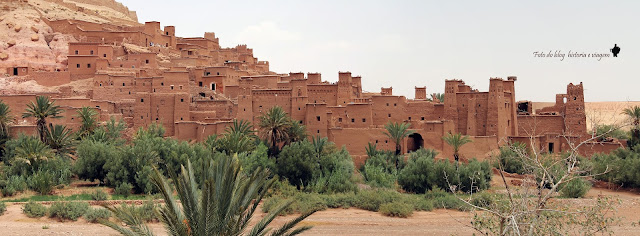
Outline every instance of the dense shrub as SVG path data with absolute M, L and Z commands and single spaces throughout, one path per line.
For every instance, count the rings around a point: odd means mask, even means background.
M 276 164 L 274 159 L 268 156 L 268 147 L 261 143 L 255 150 L 249 153 L 242 153 L 238 155 L 238 157 L 242 166 L 242 169 L 245 174 L 249 174 L 253 173 L 259 168 L 269 169 L 272 173 L 276 171 Z
M 122 183 L 119 185 L 114 189 L 114 193 L 120 195 L 124 196 L 125 198 L 131 195 L 131 191 L 133 187 L 131 184 L 124 182 L 126 183 Z
M 22 176 L 12 175 L 14 176 L 10 176 L 5 180 L 0 183 L 2 195 L 6 197 L 11 196 L 13 196 L 16 192 L 20 192 L 25 190 L 27 187 L 26 179 Z
M 488 162 L 480 162 L 474 159 L 467 164 L 460 164 L 456 171 L 456 165 L 446 160 L 435 161 L 434 158 L 437 154 L 435 151 L 422 149 L 412 153 L 406 166 L 398 175 L 398 184 L 406 191 L 417 193 L 423 193 L 431 189 L 436 186 L 442 189 L 449 189 L 454 186 L 456 191 L 473 192 L 489 188 L 492 175 L 490 166 Z
M 393 202 L 398 200 L 401 198 L 401 194 L 395 191 L 381 189 L 372 190 L 360 191 L 356 194 L 356 199 L 355 206 L 358 208 L 371 211 L 378 211 L 381 204 Z
M 98 189 L 91 193 L 91 198 L 96 201 L 103 201 L 108 199 L 108 194 L 102 190 Z
M 581 198 L 585 196 L 588 191 L 591 187 L 591 183 L 581 178 L 577 178 L 562 184 L 558 187 L 560 194 L 562 197 L 573 198 Z
M 406 215 L 404 209 L 401 213 L 396 213 L 397 203 L 404 204 L 401 206 L 409 206 L 411 211 L 430 211 L 436 208 L 443 208 L 461 210 L 469 210 L 467 204 L 457 198 L 453 194 L 437 189 L 428 192 L 424 195 L 406 194 L 391 190 L 385 189 L 362 190 L 357 193 L 350 192 L 333 194 L 304 193 L 297 191 L 290 195 L 286 195 L 278 194 L 266 199 L 263 205 L 263 212 L 269 212 L 287 201 L 294 201 L 282 214 L 302 213 L 312 210 L 322 210 L 328 208 L 348 208 L 353 207 L 365 210 L 374 211 L 382 211 L 381 207 L 386 204 L 395 203 L 386 210 L 388 215 L 392 215 L 397 214 L 397 216 Z M 476 202 L 482 203 L 487 201 L 484 195 L 478 195 L 474 198 Z M 489 195 L 493 200 L 493 195 Z
M 39 171 L 28 178 L 28 182 L 29 188 L 39 193 L 40 194 L 45 195 L 51 193 L 55 185 L 54 179 L 54 175 L 50 172 L 46 171 Z
M 102 220 L 108 220 L 111 215 L 110 211 L 106 209 L 100 208 L 94 209 L 96 208 L 89 208 L 83 217 L 89 222 L 94 223 L 96 223 Z
M 88 203 L 84 202 L 54 202 L 49 209 L 49 218 L 56 218 L 62 221 L 66 220 L 70 220 L 75 221 L 82 216 L 88 211 L 90 207 Z
M 308 185 L 314 176 L 313 172 L 318 170 L 318 164 L 315 159 L 316 155 L 313 147 L 311 143 L 305 141 L 293 143 L 284 147 L 280 153 L 277 160 L 277 174 L 282 177 L 286 178 L 290 183 L 294 185 L 299 189 Z
M 121 154 L 120 148 L 107 142 L 95 141 L 90 139 L 86 139 L 80 143 L 77 148 L 77 154 L 78 158 L 73 168 L 74 173 L 81 179 L 85 179 L 90 181 L 99 180 L 103 183 L 107 175 L 108 169 L 104 167 L 108 160 L 118 159 Z
M 382 187 L 391 188 L 395 185 L 396 181 L 396 173 L 395 169 L 392 169 L 392 172 L 388 172 L 385 167 L 376 165 L 372 163 L 365 163 L 362 173 L 365 179 L 367 184 L 372 187 Z
M 392 203 L 387 203 L 381 204 L 379 208 L 379 212 L 386 216 L 399 217 L 405 218 L 409 216 L 413 213 L 413 206 L 410 205 L 406 203 L 398 202 L 390 202 Z
M 151 200 L 146 200 L 141 206 L 137 206 L 133 204 L 122 203 L 120 209 L 126 212 L 130 215 L 142 220 L 146 222 L 151 222 L 158 221 L 158 216 L 156 212 L 157 205 Z
M 635 148 L 634 150 L 622 149 L 618 149 L 608 154 L 595 154 L 592 158 L 593 169 L 592 173 L 601 174 L 595 176 L 596 179 L 606 181 L 620 185 L 624 187 L 640 188 L 640 148 Z
M 501 168 L 506 172 L 510 173 L 525 174 L 526 172 L 524 161 L 525 160 L 523 156 L 521 156 L 525 154 L 526 146 L 520 143 L 516 143 L 506 146 L 502 146 L 500 149 L 500 153 L 497 157 L 496 161 L 493 166 L 499 169 Z
M 313 180 L 311 188 L 313 192 L 324 193 L 352 192 L 357 190 L 357 186 L 352 179 L 354 167 L 352 158 L 351 157 L 346 149 L 341 149 L 341 150 L 325 154 L 319 154 L 319 171 L 313 176 Z
M 31 202 L 26 203 L 22 208 L 24 214 L 29 217 L 32 218 L 38 218 L 46 215 L 47 213 L 47 209 L 44 205 L 34 202 L 29 201 Z
M 2 215 L 6 212 L 7 208 L 6 203 L 4 202 L 0 202 L 0 215 Z

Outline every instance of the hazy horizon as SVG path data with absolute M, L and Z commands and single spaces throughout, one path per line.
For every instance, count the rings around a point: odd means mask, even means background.
M 516 99 L 546 102 L 554 102 L 556 93 L 566 93 L 566 84 L 584 82 L 586 101 L 640 101 L 640 95 L 634 91 L 640 83 L 632 78 L 640 71 L 639 48 L 640 34 L 629 29 L 633 22 L 640 22 L 640 2 L 627 1 L 614 3 L 595 1 L 539 1 L 535 2 L 491 1 L 434 2 L 430 1 L 303 1 L 207 1 L 185 0 L 178 2 L 164 0 L 148 1 L 118 0 L 131 10 L 136 11 L 140 22 L 160 21 L 163 26 L 174 25 L 178 37 L 202 37 L 205 32 L 215 32 L 223 48 L 245 43 L 254 50 L 254 56 L 270 62 L 270 70 L 278 73 L 301 72 L 321 72 L 324 80 L 337 81 L 338 71 L 349 71 L 362 77 L 363 91 L 378 92 L 383 87 L 393 86 L 395 94 L 414 98 L 414 86 L 427 86 L 427 93 L 444 92 L 444 79 L 461 79 L 480 91 L 487 91 L 490 77 L 517 76 Z M 621 48 L 620 57 L 590 58 L 551 58 L 535 57 L 533 52 L 542 51 L 546 54 L 550 51 L 608 54 L 615 43 Z

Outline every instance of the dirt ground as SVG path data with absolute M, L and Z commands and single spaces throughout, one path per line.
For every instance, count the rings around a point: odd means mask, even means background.
M 301 224 L 315 226 L 311 230 L 306 232 L 305 235 L 472 235 L 474 231 L 465 225 L 471 221 L 469 213 L 450 210 L 435 210 L 431 212 L 415 212 L 410 218 L 396 218 L 386 217 L 378 213 L 351 208 L 353 209 L 330 209 L 316 213 L 305 220 Z M 8 206 L 7 212 L 0 217 L 0 230 L 2 236 L 15 235 L 116 235 L 117 233 L 109 228 L 98 224 L 87 223 L 83 218 L 75 222 L 60 222 L 45 217 L 38 219 L 31 219 L 22 214 L 21 205 L 14 204 Z M 621 202 L 617 214 L 621 219 L 620 225 L 613 228 L 615 235 L 640 235 L 640 227 L 632 226 L 633 222 L 640 223 L 640 198 L 640 194 L 627 191 L 617 191 L 601 188 L 592 188 L 585 199 L 574 200 L 570 199 L 561 199 L 565 201 L 581 201 L 577 203 L 589 202 L 599 195 L 607 195 L 617 197 Z M 160 223 L 151 224 L 152 229 L 159 235 L 166 235 Z M 279 225 L 295 217 L 295 216 L 278 217 L 274 224 Z M 254 219 L 260 219 L 264 214 L 259 212 Z M 497 176 L 492 184 L 498 184 Z

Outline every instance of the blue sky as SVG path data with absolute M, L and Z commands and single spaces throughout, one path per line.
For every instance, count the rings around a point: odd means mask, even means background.
M 160 21 L 162 25 L 175 25 L 178 36 L 186 37 L 203 36 L 205 31 L 215 32 L 224 48 L 246 43 L 259 59 L 270 61 L 271 70 L 279 73 L 298 72 L 321 72 L 324 80 L 337 81 L 338 71 L 348 71 L 363 77 L 363 89 L 369 91 L 379 91 L 382 86 L 393 86 L 395 95 L 404 95 L 412 99 L 415 86 L 427 86 L 427 93 L 443 92 L 445 79 L 462 79 L 482 92 L 487 90 L 490 77 L 518 76 L 516 90 L 517 100 L 554 101 L 556 93 L 565 93 L 567 84 L 584 82 L 586 101 L 640 101 L 640 72 L 640 1 L 371 1 L 284 1 L 238 1 L 156 0 L 151 3 L 140 0 L 118 0 L 138 13 L 139 21 Z M 589 53 L 608 53 L 615 43 L 622 49 L 618 58 L 603 58 L 599 61 L 594 58 L 534 58 L 535 51 L 552 51 Z

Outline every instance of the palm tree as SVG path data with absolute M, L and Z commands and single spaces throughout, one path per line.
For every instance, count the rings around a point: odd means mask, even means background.
M 640 143 L 640 108 L 639 106 L 635 106 L 630 108 L 625 108 L 622 113 L 623 114 L 628 116 L 632 121 L 633 126 L 634 126 L 631 131 L 631 138 L 628 142 L 628 146 L 632 149 L 634 149 L 635 145 L 639 143 Z
M 469 143 L 473 141 L 469 136 L 463 135 L 459 133 L 455 134 L 454 134 L 449 133 L 444 136 L 443 135 L 443 140 L 450 146 L 453 148 L 454 152 L 454 158 L 456 162 L 456 164 L 459 160 L 459 150 L 464 144 Z
M 622 113 L 623 115 L 627 115 L 632 121 L 632 122 L 636 129 L 640 124 L 640 108 L 639 106 L 635 106 L 630 108 L 625 108 Z
M 30 136 L 21 136 L 19 139 L 20 141 L 18 145 L 15 149 L 15 157 L 11 161 L 13 165 L 19 163 L 26 163 L 29 167 L 30 171 L 23 169 L 21 175 L 26 174 L 31 174 L 39 169 L 39 167 L 42 162 L 54 157 L 54 152 L 45 144 L 38 139 L 34 137 Z
M 319 158 L 322 153 L 323 153 L 325 148 L 328 144 L 328 138 L 324 137 L 320 137 L 319 135 L 312 137 L 312 144 L 316 153 L 317 157 Z
M 309 212 L 298 217 L 274 231 L 267 228 L 274 218 L 293 202 L 287 202 L 268 214 L 258 222 L 249 230 L 249 224 L 259 204 L 276 179 L 268 179 L 269 172 L 260 168 L 249 176 L 243 175 L 236 157 L 225 156 L 215 162 L 208 160 L 204 165 L 203 172 L 199 178 L 202 182 L 201 189 L 197 183 L 191 163 L 187 161 L 187 167 L 181 166 L 181 174 L 169 173 L 176 190 L 179 202 L 174 197 L 174 192 L 166 179 L 156 167 L 151 179 L 154 184 L 160 191 L 165 203 L 157 212 L 169 235 L 179 236 L 202 235 L 265 235 L 269 232 L 273 235 L 295 235 L 310 229 L 310 225 L 293 229 L 296 225 L 314 212 Z M 124 235 L 153 235 L 152 231 L 144 224 L 142 219 L 124 208 L 107 206 L 117 218 L 127 224 L 128 229 L 117 223 L 108 221 L 101 222 Z
M 397 169 L 399 162 L 398 157 L 401 153 L 401 145 L 404 139 L 405 138 L 414 133 L 414 131 L 410 130 L 409 131 L 410 123 L 401 123 L 393 122 L 393 123 L 389 121 L 385 126 L 386 132 L 383 133 L 395 143 L 395 165 Z
M 41 141 L 46 143 L 46 138 L 45 131 L 47 123 L 46 120 L 48 118 L 63 118 L 59 115 L 64 111 L 59 106 L 55 105 L 55 101 L 50 101 L 48 97 L 42 96 L 38 96 L 35 103 L 32 102 L 26 106 L 28 107 L 22 115 L 23 118 L 34 117 L 37 121 L 37 130 Z
M 290 138 L 286 141 L 286 145 L 287 144 L 304 140 L 307 138 L 307 131 L 305 126 L 300 123 L 300 122 L 295 120 L 291 120 L 291 123 L 289 128 L 287 132 Z
M 261 116 L 259 118 L 260 138 L 264 140 L 268 143 L 270 147 L 269 152 L 271 156 L 276 156 L 278 152 L 278 145 L 283 142 L 289 140 L 289 131 L 291 124 L 290 119 L 281 107 L 277 106 L 271 108 L 268 112 Z
M 396 145 L 395 154 L 400 156 L 401 152 L 401 146 L 403 139 L 414 133 L 414 131 L 410 130 L 409 131 L 410 123 L 404 123 L 390 122 L 385 125 L 386 132 L 383 133 Z
M 9 126 L 12 120 L 12 116 L 10 114 L 10 109 L 8 105 L 6 104 L 1 100 L 0 101 L 0 157 L 4 156 L 3 155 L 5 144 L 10 138 Z
M 225 132 L 228 134 L 236 134 L 234 133 L 240 134 L 244 136 L 253 136 L 255 132 L 252 125 L 250 121 L 244 120 L 240 120 L 234 119 L 232 125 L 226 127 Z
M 98 112 L 94 109 L 90 107 L 82 107 L 79 111 L 78 109 L 76 117 L 80 118 L 82 123 L 78 132 L 80 137 L 85 137 L 89 135 L 93 134 L 94 130 L 98 127 L 98 123 L 96 119 Z
M 369 142 L 367 147 L 365 147 L 367 155 L 370 158 L 378 154 L 377 147 L 377 145 L 378 144 Z
M 73 135 L 72 130 L 63 125 L 55 125 L 49 124 L 49 129 L 45 129 L 47 144 L 50 148 L 54 149 L 57 154 L 70 153 L 73 147 L 74 143 L 74 139 Z
M 433 93 L 432 96 L 434 102 L 444 103 L 444 94 L 442 93 Z

